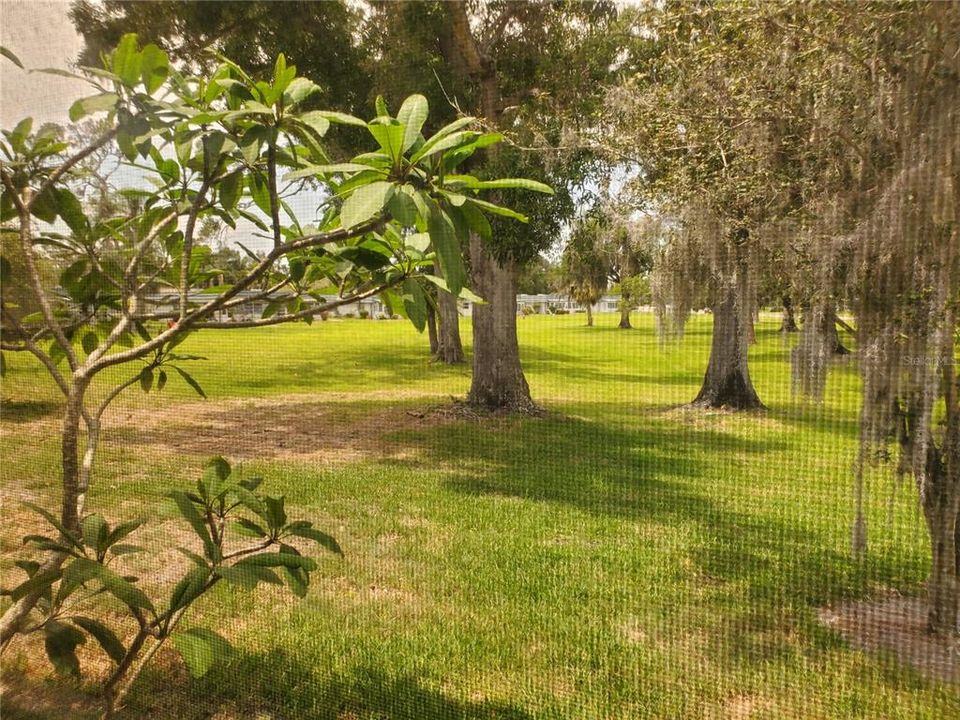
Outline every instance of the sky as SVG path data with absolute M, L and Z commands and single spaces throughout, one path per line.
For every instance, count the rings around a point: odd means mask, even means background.
M 66 69 L 78 56 L 82 48 L 82 41 L 68 18 L 69 2 L 42 0 L 0 0 L 0 43 L 17 55 L 26 68 L 53 68 Z M 28 116 L 33 117 L 35 128 L 44 122 L 67 122 L 67 109 L 78 98 L 91 93 L 88 86 L 80 81 L 22 70 L 3 57 L 0 65 L 0 127 L 11 128 L 20 120 Z

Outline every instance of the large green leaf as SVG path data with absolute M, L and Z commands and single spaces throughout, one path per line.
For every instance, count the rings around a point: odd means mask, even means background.
M 171 366 L 191 388 L 193 388 L 202 398 L 206 399 L 206 395 L 205 392 L 196 380 L 189 374 L 177 366 Z
M 312 540 L 331 552 L 342 556 L 343 552 L 336 540 L 330 535 L 315 528 L 310 523 L 302 522 L 300 523 L 292 523 L 286 530 L 287 534 L 305 538 Z M 419 286 L 413 279 L 408 278 L 406 282 L 415 284 L 419 290 Z M 422 288 L 420 292 L 422 298 Z
M 411 227 L 416 223 L 417 217 L 417 207 L 411 195 L 404 191 L 403 188 L 399 188 L 393 194 L 387 204 L 387 208 L 392 218 L 404 226 Z
M 431 148 L 446 137 L 466 127 L 475 122 L 476 118 L 470 117 L 464 117 L 453 121 L 444 127 L 428 139 L 420 149 L 411 158 L 412 162 L 416 162 L 422 155 L 422 153 Z
M 406 98 L 398 112 L 397 120 L 405 127 L 401 151 L 405 152 L 413 146 L 419 136 L 424 123 L 428 115 L 428 101 L 423 95 L 415 94 Z
M 503 178 L 492 180 L 480 180 L 471 176 L 450 176 L 446 178 L 445 184 L 453 185 L 460 188 L 475 189 L 523 189 L 553 195 L 554 191 L 552 187 L 540 182 L 523 178 Z
M 316 111 L 320 116 L 332 123 L 351 125 L 361 127 L 367 127 L 367 123 L 363 120 L 354 116 L 345 113 L 329 111 Z
M 142 521 L 137 520 L 135 521 L 131 521 L 117 525 L 113 529 L 109 534 L 106 542 L 107 546 L 112 546 L 127 536 L 142 525 Z
M 24 501 L 23 505 L 33 510 L 42 516 L 61 533 L 62 537 L 67 540 L 78 549 L 82 549 L 82 545 L 78 537 L 71 532 L 54 516 L 46 510 L 28 501 Z
M 48 570 L 35 572 L 30 578 L 20 585 L 13 589 L 10 593 L 11 600 L 15 602 L 35 592 L 43 591 L 61 578 L 62 572 L 58 569 L 50 569 Z
M 31 213 L 39 219 L 47 223 L 53 223 L 56 219 L 58 211 L 56 196 L 52 188 L 35 196 L 31 206 Z
M 213 560 L 217 560 L 215 547 L 207 526 L 194 502 L 183 491 L 174 491 L 168 494 L 174 501 L 184 519 L 189 523 L 203 543 L 207 557 Z
M 471 205 L 476 207 L 501 216 L 512 218 L 524 223 L 528 222 L 528 218 L 524 215 L 508 208 L 475 198 L 471 198 L 464 204 L 464 208 L 470 207 Z
M 361 172 L 370 170 L 370 166 L 357 163 L 335 163 L 337 164 L 317 165 L 312 165 L 289 173 L 284 176 L 284 180 L 287 181 L 309 177 L 314 177 L 322 175 L 340 174 L 349 173 Z
M 148 93 L 152 94 L 162 86 L 168 75 L 169 65 L 166 53 L 156 45 L 151 43 L 145 46 L 141 53 L 141 63 L 140 72 L 142 81 Z
M 168 610 L 172 613 L 186 607 L 202 594 L 211 575 L 211 571 L 209 567 L 194 566 L 186 574 L 177 584 L 172 591 Z
M 357 188 L 343 204 L 340 217 L 342 226 L 349 229 L 367 221 L 383 211 L 386 204 L 393 193 L 395 187 L 392 183 L 384 181 L 377 181 Z
M 74 234 L 83 234 L 89 229 L 89 224 L 82 205 L 78 198 L 68 188 L 58 188 L 54 191 L 58 213 Z
M 73 103 L 69 110 L 69 117 L 71 121 L 77 122 L 86 116 L 95 113 L 114 109 L 119 99 L 117 94 L 108 92 L 80 99 Z
M 415 162 L 426 158 L 440 152 L 466 144 L 478 137 L 478 133 L 471 131 L 460 131 L 447 136 L 432 144 L 427 143 L 418 151 L 414 155 L 411 160 Z
M 403 303 L 407 316 L 419 332 L 423 332 L 426 326 L 427 316 L 427 299 L 419 283 L 414 278 L 407 278 L 403 284 Z
M 227 212 L 232 211 L 235 207 L 242 191 L 242 185 L 243 175 L 239 170 L 224 177 L 219 186 L 220 190 L 220 200 L 223 207 Z
M 274 571 L 267 567 L 249 564 L 236 566 L 225 566 L 218 569 L 218 574 L 227 582 L 249 590 L 254 589 L 259 582 L 265 582 L 271 584 L 282 584 L 281 580 Z
M 172 637 L 173 644 L 180 653 L 191 674 L 195 677 L 202 677 L 212 666 L 217 661 L 226 661 L 233 655 L 234 651 L 230 643 L 223 637 L 211 630 L 203 628 L 192 628 L 186 631 L 175 633 Z
M 476 294 L 468 288 L 464 287 L 460 291 L 458 298 L 479 304 L 485 304 L 486 300 Z M 426 274 L 422 277 L 446 292 L 450 292 L 450 289 L 445 280 L 434 275 Z
M 259 209 L 269 217 L 272 211 L 271 204 L 271 198 L 269 186 L 267 179 L 260 172 L 254 171 L 248 177 L 248 185 L 252 198 Z
M 369 131 L 377 141 L 384 152 L 395 162 L 402 156 L 405 133 L 405 129 L 403 125 L 396 124 L 392 125 L 374 122 L 367 125 Z
M 430 238 L 438 259 L 440 268 L 452 294 L 458 295 L 465 282 L 466 272 L 463 264 L 461 247 L 456 235 L 454 226 L 450 218 L 432 199 L 428 204 L 430 211 L 428 222 Z
M 26 141 L 29 136 L 33 123 L 33 117 L 27 117 L 20 121 L 8 135 L 11 146 L 16 152 L 23 153 L 26 149 Z
M 113 73 L 122 79 L 124 84 L 132 88 L 140 80 L 142 57 L 137 48 L 138 44 L 137 35 L 133 33 L 123 35 L 113 54 L 112 65 Z
M 292 106 L 300 103 L 320 91 L 320 87 L 313 82 L 303 77 L 299 77 L 293 79 L 283 92 L 283 97 L 284 103 L 288 106 Z
M 323 112 L 315 111 L 311 111 L 297 116 L 296 119 L 314 131 L 318 136 L 323 137 L 329 129 L 330 121 Z
M 83 540 L 86 546 L 94 550 L 99 554 L 101 550 L 106 551 L 105 546 L 109 531 L 109 527 L 103 517 L 99 513 L 94 513 L 84 518 L 81 524 Z

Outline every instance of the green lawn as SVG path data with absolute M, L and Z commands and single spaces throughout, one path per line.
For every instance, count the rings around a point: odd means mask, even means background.
M 761 321 L 750 359 L 754 380 L 768 411 L 745 415 L 694 412 L 677 407 L 695 396 L 709 349 L 710 317 L 695 317 L 682 344 L 661 349 L 650 316 L 635 315 L 635 331 L 618 331 L 613 316 L 600 316 L 593 329 L 578 315 L 519 320 L 523 361 L 534 396 L 549 412 L 542 418 L 452 418 L 434 410 L 467 391 L 469 370 L 429 364 L 424 339 L 402 322 L 349 320 L 196 336 L 183 348 L 211 358 L 191 369 L 210 397 L 204 404 L 173 378 L 161 396 L 131 392 L 113 412 L 89 508 L 153 519 L 142 536 L 170 558 L 172 512 L 163 493 L 192 481 L 205 458 L 189 427 L 173 433 L 181 440 L 171 450 L 150 427 L 180 425 L 222 403 L 223 455 L 263 450 L 251 465 L 299 511 L 341 540 L 345 560 L 325 559 L 305 601 L 268 589 L 247 595 L 219 586 L 189 619 L 218 630 L 243 649 L 238 658 L 193 682 L 170 653 L 135 687 L 128 718 L 662 718 L 942 718 L 954 716 L 960 704 L 957 687 L 930 682 L 884 655 L 864 655 L 818 625 L 815 610 L 824 604 L 890 590 L 920 593 L 929 556 L 913 487 L 879 471 L 869 477 L 870 552 L 865 564 L 853 563 L 848 554 L 859 388 L 854 362 L 836 368 L 822 406 L 792 397 L 788 353 L 772 316 Z M 2 484 L 9 513 L 13 493 L 56 504 L 56 396 L 36 368 L 15 357 L 3 383 Z M 27 671 L 39 693 L 54 683 L 23 646 L 6 659 L 5 678 Z M 325 434 L 343 444 L 324 454 L 302 455 L 302 436 L 323 445 Z M 18 537 L 8 525 L 1 534 L 6 579 Z

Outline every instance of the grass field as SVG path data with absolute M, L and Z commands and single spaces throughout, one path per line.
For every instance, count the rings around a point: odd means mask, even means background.
M 171 651 L 136 686 L 126 717 L 191 718 L 510 718 L 947 718 L 960 711 L 958 686 L 929 681 L 887 656 L 854 651 L 815 619 L 819 606 L 892 591 L 920 593 L 929 557 L 913 486 L 879 470 L 869 477 L 870 551 L 862 565 L 848 558 L 859 385 L 854 363 L 838 365 L 820 406 L 791 396 L 788 351 L 772 316 L 761 321 L 751 355 L 752 378 L 768 410 L 752 414 L 704 413 L 677 407 L 695 396 L 707 359 L 710 317 L 695 317 L 682 344 L 660 349 L 649 316 L 637 315 L 634 331 L 618 331 L 613 316 L 600 316 L 592 329 L 577 315 L 519 320 L 523 361 L 534 396 L 549 412 L 542 418 L 471 418 L 449 412 L 450 397 L 466 393 L 469 370 L 429 364 L 424 339 L 402 322 L 349 320 L 196 336 L 183 347 L 211 358 L 190 368 L 210 397 L 203 402 L 173 379 L 161 395 L 130 392 L 112 412 L 90 505 L 110 517 L 148 517 L 141 539 L 171 563 L 184 562 L 171 548 L 181 540 L 163 493 L 192 482 L 206 456 L 217 453 L 245 461 L 300 513 L 339 538 L 346 559 L 325 558 L 305 601 L 268 588 L 247 595 L 219 585 L 188 620 L 225 633 L 243 652 L 201 680 L 190 680 Z M 35 366 L 15 357 L 3 382 L 2 475 L 6 522 L 1 534 L 5 586 L 22 526 L 36 522 L 16 507 L 18 497 L 56 504 L 57 397 Z M 7 653 L 4 717 L 63 717 L 64 706 L 43 701 L 60 691 L 29 642 Z

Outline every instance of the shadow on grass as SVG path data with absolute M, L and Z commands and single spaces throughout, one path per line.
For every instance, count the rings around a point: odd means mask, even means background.
M 45 400 L 32 400 L 16 401 L 4 399 L 0 402 L 2 409 L 0 416 L 1 420 L 17 423 L 25 423 L 40 419 L 55 413 L 61 408 L 61 404 L 53 401 Z
M 834 600 L 863 596 L 874 583 L 901 584 L 915 565 L 910 557 L 876 556 L 861 565 L 852 561 L 844 548 L 838 548 L 820 518 L 778 498 L 777 487 L 757 484 L 756 463 L 783 465 L 787 445 L 758 434 L 756 441 L 707 429 L 677 426 L 648 417 L 637 431 L 613 424 L 554 417 L 537 421 L 521 421 L 495 432 L 478 433 L 467 425 L 435 428 L 425 445 L 438 461 L 462 467 L 446 483 L 453 492 L 477 496 L 502 496 L 569 507 L 578 511 L 630 521 L 666 523 L 695 528 L 689 534 L 690 583 L 723 610 L 716 620 L 715 652 L 757 660 L 778 660 L 801 651 L 791 638 L 801 626 L 809 628 L 805 643 L 822 648 L 830 643 L 810 627 L 811 609 Z M 838 514 L 838 523 L 848 519 Z
M 268 718 L 272 720 L 422 720 L 528 720 L 532 716 L 515 705 L 491 701 L 450 698 L 411 673 L 392 675 L 371 667 L 359 667 L 346 674 L 328 673 L 326 667 L 313 665 L 280 649 L 266 653 L 245 655 L 205 677 L 171 692 L 159 675 L 147 678 L 134 690 L 134 703 L 118 720 L 148 717 L 193 720 L 214 717 Z

